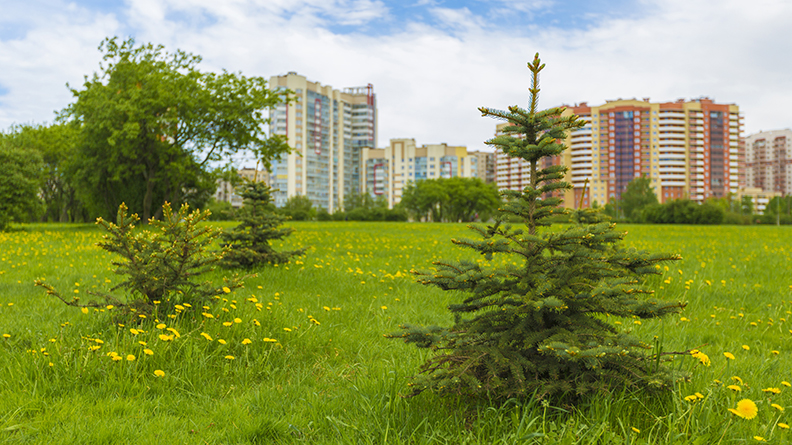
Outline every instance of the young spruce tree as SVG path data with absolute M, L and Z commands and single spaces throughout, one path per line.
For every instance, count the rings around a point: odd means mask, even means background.
M 246 184 L 240 194 L 244 198 L 243 205 L 239 212 L 240 223 L 230 232 L 222 233 L 221 238 L 226 245 L 226 252 L 221 263 L 227 267 L 243 267 L 248 268 L 267 263 L 284 263 L 289 261 L 291 257 L 303 255 L 307 249 L 303 248 L 297 250 L 276 252 L 269 243 L 273 240 L 280 240 L 291 234 L 294 229 L 279 227 L 290 218 L 275 213 L 275 207 L 272 203 L 272 189 L 264 183 L 252 181 Z
M 434 271 L 414 272 L 422 283 L 465 294 L 463 302 L 449 306 L 456 322 L 449 328 L 402 325 L 404 331 L 393 336 L 437 352 L 422 366 L 422 373 L 413 380 L 413 395 L 428 390 L 444 393 L 487 396 L 498 399 L 531 395 L 569 398 L 624 388 L 668 388 L 673 382 L 672 372 L 660 363 L 660 354 L 644 342 L 610 323 L 613 319 L 654 318 L 681 311 L 683 302 L 667 302 L 648 297 L 652 292 L 641 287 L 642 276 L 658 273 L 657 263 L 681 258 L 675 255 L 649 253 L 618 247 L 625 234 L 589 210 L 574 216 L 577 223 L 564 231 L 540 231 L 541 227 L 550 225 L 549 216 L 566 211 L 559 207 L 561 200 L 551 195 L 572 187 L 563 180 L 566 167 L 542 162 L 566 149 L 561 142 L 569 131 L 585 125 L 577 116 L 562 116 L 563 107 L 537 111 L 539 72 L 544 68 L 537 55 L 528 66 L 532 73 L 529 110 L 512 105 L 507 111 L 479 108 L 483 115 L 510 122 L 501 135 L 486 142 L 509 156 L 523 159 L 530 167 L 530 185 L 521 191 L 505 191 L 506 203 L 499 210 L 503 216 L 516 215 L 525 221 L 526 229 L 514 228 L 499 221 L 485 227 L 470 226 L 482 239 L 453 239 L 453 243 L 479 252 L 490 266 L 471 261 L 436 261 Z

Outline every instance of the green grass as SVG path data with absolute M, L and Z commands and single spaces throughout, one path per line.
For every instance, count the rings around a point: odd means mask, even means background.
M 450 238 L 471 236 L 463 224 L 339 223 L 291 223 L 298 230 L 283 247 L 313 246 L 306 256 L 287 265 L 259 269 L 257 277 L 247 279 L 245 288 L 222 296 L 209 311 L 214 318 L 184 316 L 122 327 L 111 324 L 113 309 L 84 313 L 66 306 L 31 283 L 41 277 L 65 294 L 88 299 L 90 289 L 106 289 L 119 280 L 110 267 L 111 256 L 94 246 L 102 234 L 93 226 L 35 225 L 0 235 L 0 336 L 0 390 L 0 443 L 386 443 L 390 444 L 591 443 L 751 443 L 756 435 L 780 444 L 792 439 L 777 423 L 792 421 L 792 390 L 781 383 L 792 380 L 792 235 L 787 228 L 765 227 L 629 226 L 626 244 L 649 250 L 680 253 L 684 257 L 648 283 L 662 297 L 690 302 L 682 316 L 654 321 L 619 320 L 623 329 L 635 331 L 649 342 L 657 335 L 666 350 L 700 349 L 711 358 L 708 368 L 691 356 L 675 356 L 670 365 L 691 373 L 666 400 L 653 399 L 641 394 L 612 394 L 573 407 L 539 403 L 528 398 L 501 405 L 424 394 L 407 399 L 409 380 L 426 358 L 428 352 L 385 337 L 403 323 L 448 324 L 452 321 L 446 307 L 460 296 L 415 284 L 408 271 L 429 268 L 433 259 L 477 258 L 450 243 Z M 756 401 L 759 411 L 755 419 L 743 420 L 728 412 L 742 397 Z M 683 398 L 697 392 L 705 398 L 691 404 Z M 725 388 L 741 377 L 740 393 Z M 180 334 L 156 328 L 159 321 Z M 779 387 L 780 395 L 761 391 Z M 160 339 L 160 335 L 175 335 L 172 341 Z M 728 360 L 722 353 L 731 352 L 736 360 Z M 221 282 L 221 271 L 209 278 Z M 144 330 L 134 336 L 129 328 Z M 115 362 L 107 353 L 122 357 Z

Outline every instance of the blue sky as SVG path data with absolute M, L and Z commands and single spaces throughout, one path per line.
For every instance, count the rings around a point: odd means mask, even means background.
M 587 0 L 462 0 L 413 0 L 395 1 L 367 0 L 5 0 L 0 18 L 0 130 L 17 123 L 51 123 L 55 113 L 73 100 L 65 85 L 79 86 L 84 76 L 96 72 L 101 55 L 96 48 L 106 36 L 133 36 L 140 42 L 163 44 L 168 50 L 180 49 L 203 56 L 202 70 L 228 70 L 268 78 L 291 70 L 338 89 L 372 83 L 378 98 L 380 147 L 397 137 L 415 138 L 418 144 L 445 143 L 486 150 L 483 141 L 493 136 L 495 121 L 480 118 L 477 106 L 501 108 L 526 102 L 529 79 L 526 64 L 538 51 L 547 67 L 543 74 L 540 107 L 585 102 L 596 105 L 611 99 L 650 97 L 654 102 L 708 96 L 721 103 L 738 103 L 745 118 L 745 133 L 792 127 L 792 115 L 785 110 L 792 101 L 792 35 L 792 2 L 777 0 Z

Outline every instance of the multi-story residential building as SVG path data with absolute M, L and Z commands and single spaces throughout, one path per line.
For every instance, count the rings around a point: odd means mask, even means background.
M 769 203 L 773 198 L 782 196 L 780 192 L 769 191 L 754 187 L 749 187 L 745 188 L 740 188 L 734 196 L 734 200 L 738 203 L 741 203 L 744 197 L 749 197 L 753 204 L 753 210 L 755 214 L 763 213 Z
M 385 196 L 391 208 L 400 201 L 403 189 L 409 182 L 428 179 L 459 177 L 479 177 L 486 181 L 486 166 L 480 169 L 480 158 L 487 159 L 487 154 L 467 151 L 465 146 L 449 146 L 445 143 L 416 146 L 415 139 L 391 139 L 389 147 L 365 150 L 362 159 L 362 169 L 365 173 L 365 190 L 374 196 Z
M 589 206 L 595 201 L 602 205 L 620 197 L 629 182 L 638 177 L 645 176 L 649 178 L 660 202 L 681 198 L 702 202 L 711 197 L 723 197 L 736 192 L 740 186 L 741 155 L 740 136 L 742 121 L 738 106 L 731 104 L 718 104 L 707 98 L 658 103 L 646 99 L 615 100 L 599 106 L 592 106 L 582 103 L 567 107 L 565 114 L 575 113 L 586 122 L 585 126 L 570 133 L 566 141 L 569 148 L 556 162 L 570 167 L 566 180 L 574 186 L 564 197 L 566 207 Z M 498 152 L 497 181 L 500 188 L 518 189 L 527 186 L 528 176 L 527 165 Z
M 468 153 L 474 155 L 478 158 L 478 177 L 483 181 L 487 183 L 493 183 L 496 179 L 495 174 L 496 156 L 496 152 L 486 152 L 477 150 Z
M 286 136 L 294 152 L 272 162 L 270 185 L 277 190 L 274 194 L 275 205 L 280 207 L 293 195 L 306 195 L 316 207 L 332 212 L 343 205 L 344 195 L 361 189 L 360 157 L 363 149 L 377 147 L 377 122 L 376 99 L 372 86 L 347 88 L 342 91 L 311 81 L 296 73 L 291 72 L 286 75 L 271 77 L 270 88 L 277 90 L 291 90 L 293 102 L 278 105 L 271 113 L 271 129 L 274 134 Z
M 792 130 L 788 129 L 765 131 L 750 135 L 745 139 L 746 159 L 746 180 L 748 187 L 757 188 L 767 192 L 777 192 L 781 195 L 787 195 L 792 194 Z

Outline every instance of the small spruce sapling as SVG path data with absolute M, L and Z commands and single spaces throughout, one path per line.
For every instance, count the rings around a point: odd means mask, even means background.
M 295 229 L 280 227 L 289 217 L 275 213 L 275 208 L 272 202 L 272 189 L 264 183 L 252 181 L 245 184 L 241 194 L 245 202 L 239 212 L 240 223 L 232 231 L 221 234 L 221 238 L 227 248 L 222 263 L 224 267 L 243 267 L 248 268 L 267 263 L 287 263 L 292 257 L 303 255 L 307 249 L 303 248 L 292 251 L 277 251 L 269 244 L 273 240 L 280 240 L 291 234 Z
M 679 259 L 678 255 L 649 253 L 618 247 L 625 234 L 589 210 L 572 215 L 577 223 L 563 231 L 540 230 L 553 214 L 565 213 L 557 194 L 572 187 L 563 180 L 567 168 L 546 162 L 566 149 L 561 142 L 568 132 L 582 127 L 585 122 L 559 108 L 537 111 L 539 73 L 544 66 L 537 56 L 528 66 L 532 74 L 529 110 L 512 105 L 507 111 L 479 108 L 483 115 L 510 122 L 501 135 L 486 142 L 509 156 L 524 160 L 530 169 L 530 185 L 521 191 L 504 190 L 505 203 L 499 210 L 502 216 L 513 215 L 524 221 L 527 229 L 513 228 L 499 220 L 485 227 L 469 226 L 481 239 L 452 239 L 453 244 L 472 249 L 484 257 L 484 264 L 472 261 L 436 261 L 434 271 L 414 271 L 420 282 L 464 295 L 462 302 L 448 307 L 455 317 L 452 327 L 402 325 L 403 331 L 390 335 L 435 351 L 412 382 L 413 395 L 428 390 L 443 393 L 485 396 L 499 400 L 533 395 L 574 399 L 582 395 L 637 388 L 671 388 L 675 375 L 661 363 L 661 353 L 611 322 L 617 317 L 629 320 L 655 318 L 682 311 L 686 303 L 662 301 L 648 296 L 654 293 L 641 286 L 642 277 L 658 273 L 659 263 Z
M 88 291 L 89 293 L 103 298 L 104 302 L 93 301 L 84 303 L 76 296 L 69 300 L 64 298 L 50 285 L 40 280 L 35 281 L 36 285 L 44 287 L 48 294 L 55 296 L 68 305 L 85 308 L 99 308 L 111 304 L 115 307 L 130 313 L 163 316 L 177 311 L 176 305 L 199 308 L 209 303 L 216 296 L 242 286 L 242 278 L 236 277 L 225 281 L 223 287 L 217 287 L 209 281 L 197 282 L 198 278 L 213 270 L 223 254 L 211 248 L 219 234 L 219 230 L 210 226 L 199 224 L 207 219 L 209 212 L 189 211 L 189 205 L 182 205 L 178 213 L 173 213 L 169 203 L 163 204 L 163 220 L 149 220 L 149 229 L 135 229 L 135 224 L 140 220 L 137 214 L 129 215 L 126 205 L 122 203 L 118 210 L 116 225 L 100 218 L 96 222 L 108 232 L 97 246 L 122 258 L 111 263 L 116 267 L 114 272 L 123 277 L 123 281 L 111 288 L 110 292 L 123 289 L 129 292 L 128 298 L 120 299 L 108 293 Z

